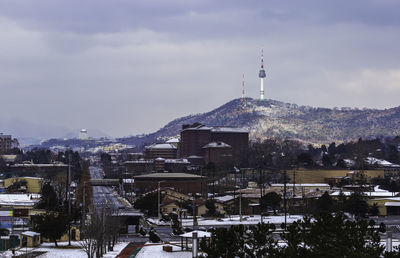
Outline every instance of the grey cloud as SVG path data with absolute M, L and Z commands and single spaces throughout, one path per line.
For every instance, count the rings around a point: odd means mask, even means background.
M 7 110 L 7 115 L 37 123 L 51 124 L 75 128 L 85 127 L 98 128 L 111 135 L 118 136 L 153 131 L 174 118 L 193 113 L 204 112 L 240 95 L 242 73 L 246 73 L 246 94 L 257 98 L 259 89 L 257 74 L 259 67 L 259 49 L 264 46 L 267 71 L 266 89 L 267 97 L 299 104 L 327 106 L 351 106 L 388 107 L 398 105 L 399 87 L 395 88 L 399 73 L 400 39 L 397 12 L 400 6 L 395 2 L 383 1 L 168 1 L 62 1 L 47 0 L 30 2 L 4 1 L 0 3 L 0 59 L 0 89 L 12 97 L 0 102 L 0 110 Z

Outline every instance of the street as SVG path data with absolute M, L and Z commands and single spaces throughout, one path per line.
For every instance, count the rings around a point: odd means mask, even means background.
M 109 209 L 112 211 L 117 211 L 120 209 L 124 209 L 125 207 L 124 205 L 113 192 L 111 188 L 107 186 L 93 186 L 93 204 L 96 211 L 100 215 L 104 208 L 105 209 Z M 90 169 L 90 174 L 92 179 L 102 179 L 103 177 L 102 173 L 102 169 L 98 167 L 91 166 L 89 169 Z

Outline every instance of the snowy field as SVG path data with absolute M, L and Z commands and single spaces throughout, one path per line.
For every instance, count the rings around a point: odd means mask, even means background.
M 212 219 L 198 218 L 198 226 L 206 226 L 229 225 L 235 225 L 242 224 L 244 225 L 257 224 L 261 222 L 261 218 L 260 215 L 256 215 L 252 216 L 243 216 L 241 222 L 239 216 L 233 216 L 230 218 L 223 218 L 220 220 Z M 286 217 L 282 216 L 263 216 L 263 222 L 266 223 L 279 224 L 284 223 Z M 287 215 L 287 223 L 293 223 L 293 222 L 303 218 L 302 216 L 298 215 Z M 193 226 L 193 219 L 182 219 L 182 226 L 186 227 L 187 226 Z M 148 221 L 154 224 L 159 225 L 170 225 L 170 222 L 160 222 L 156 219 L 148 219 Z
M 23 248 L 16 250 L 15 255 L 19 255 L 32 252 L 46 252 L 36 257 L 43 258 L 71 258 L 69 257 L 78 258 L 87 258 L 87 254 L 82 250 L 77 241 L 70 242 L 73 246 L 69 247 L 67 242 L 62 242 L 58 243 L 59 247 L 57 249 L 53 243 L 44 243 L 40 246 L 36 248 Z M 114 245 L 114 251 L 106 253 L 103 257 L 107 258 L 116 257 L 129 242 L 122 242 Z M 12 257 L 12 251 L 0 252 L 0 257 Z
M 173 252 L 166 252 L 162 250 L 162 245 L 150 245 L 142 248 L 136 256 L 136 258 L 186 258 L 190 258 L 192 257 L 192 253 L 188 251 L 181 251 L 181 247 L 173 246 Z

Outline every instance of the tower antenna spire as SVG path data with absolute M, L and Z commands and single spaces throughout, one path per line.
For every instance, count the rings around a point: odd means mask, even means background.
M 245 76 L 243 73 L 242 86 L 242 93 L 241 102 L 245 102 Z
M 266 73 L 264 69 L 264 64 L 263 49 L 261 49 L 261 67 L 259 72 L 260 84 L 261 82 L 260 89 L 260 100 L 264 100 L 264 78 L 266 77 Z

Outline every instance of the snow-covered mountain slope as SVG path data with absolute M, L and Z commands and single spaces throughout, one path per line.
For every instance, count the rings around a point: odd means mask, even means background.
M 322 108 L 318 108 L 306 106 L 300 106 L 273 100 L 265 100 L 263 101 L 247 98 L 245 104 L 238 99 L 233 100 L 223 105 L 218 108 L 206 113 L 191 115 L 173 120 L 165 126 L 156 132 L 151 134 L 120 139 L 125 142 L 138 145 L 146 144 L 179 134 L 183 124 L 191 124 L 197 122 L 210 126 L 235 126 L 245 128 L 249 130 L 251 139 L 263 139 L 272 137 L 296 139 L 305 142 L 318 143 L 342 142 L 361 138 L 374 138 L 380 136 L 395 136 L 400 135 L 400 107 L 382 110 L 372 109 L 362 109 L 364 110 L 346 108 L 336 109 Z

